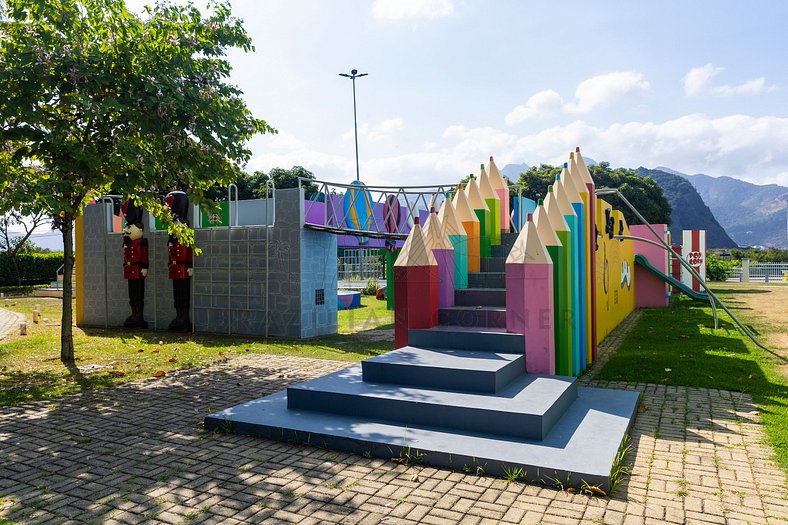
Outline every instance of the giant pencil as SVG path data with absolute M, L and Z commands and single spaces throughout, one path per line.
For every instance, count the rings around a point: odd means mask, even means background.
M 417 217 L 415 223 L 394 265 L 395 277 L 395 349 L 408 345 L 408 330 L 412 328 L 430 328 L 436 325 L 438 320 L 438 271 L 437 262 L 432 252 L 426 247 L 426 240 Z
M 468 288 L 468 244 L 466 231 L 458 219 L 452 203 L 449 199 L 445 199 L 438 214 L 438 218 L 451 243 L 454 250 L 454 285 L 455 289 L 463 289 Z
M 503 232 L 509 232 L 510 228 L 510 197 L 508 185 L 502 176 L 491 155 L 489 162 L 488 174 L 493 189 L 499 197 L 501 214 L 500 230 Z
M 594 258 L 594 245 L 595 239 L 593 238 L 595 217 L 590 202 L 590 196 L 588 188 L 580 176 L 573 152 L 570 152 L 570 160 L 567 180 L 573 184 L 583 203 L 585 214 L 583 215 L 584 231 L 583 247 L 585 260 L 584 265 L 583 288 L 585 292 L 585 296 L 586 362 L 589 367 L 593 361 L 593 327 L 594 317 L 592 312 L 594 308 L 591 291 L 592 287 L 592 278 L 591 263 Z
M 477 182 L 480 194 L 482 198 L 489 208 L 491 218 L 488 233 L 490 237 L 490 242 L 491 246 L 496 246 L 501 244 L 501 236 L 500 225 L 501 207 L 499 198 L 497 194 L 494 190 L 491 184 L 484 165 L 482 164 L 480 168 L 481 173 Z
M 453 202 L 456 215 L 467 235 L 468 257 L 468 272 L 480 272 L 480 258 L 481 226 L 478 218 L 468 202 L 466 195 L 462 188 L 458 186 Z
M 560 209 L 553 191 L 553 187 L 549 186 L 544 205 L 550 223 L 563 247 L 561 265 L 558 270 L 563 273 L 564 289 L 564 308 L 559 312 L 562 318 L 561 323 L 565 330 L 566 343 L 563 349 L 564 353 L 561 360 L 562 368 L 557 372 L 561 375 L 573 375 L 573 359 L 574 337 L 572 326 L 574 316 L 572 300 L 572 289 L 573 285 L 572 270 L 572 238 L 570 229 Z
M 581 348 L 582 342 L 580 334 L 580 323 L 581 319 L 580 314 L 581 309 L 579 299 L 580 292 L 579 285 L 579 270 L 577 254 L 577 233 L 578 229 L 577 216 L 569 201 L 563 188 L 560 184 L 553 184 L 553 192 L 555 200 L 570 229 L 571 260 L 572 284 L 572 315 L 571 322 L 573 335 L 572 346 L 572 375 L 579 375 L 581 362 L 580 361 Z M 583 354 L 586 352 L 583 347 Z
M 566 274 L 564 267 L 563 245 L 552 227 L 542 200 L 540 199 L 534 214 L 533 219 L 541 240 L 545 245 L 553 266 L 553 290 L 554 324 L 555 373 L 566 375 L 563 371 L 567 369 L 566 356 L 571 354 L 571 339 L 567 336 L 572 332 L 568 323 L 567 308 Z
M 526 372 L 536 374 L 555 374 L 554 306 L 553 301 L 553 264 L 545 246 L 541 240 L 536 226 L 531 217 L 521 231 L 506 260 L 506 331 L 525 334 L 526 364 Z
M 575 212 L 576 227 L 573 238 L 574 242 L 574 251 L 573 255 L 577 264 L 576 284 L 577 296 L 577 324 L 579 340 L 579 371 L 585 371 L 587 367 L 587 325 L 589 321 L 587 317 L 585 269 L 585 232 L 584 228 L 585 216 L 585 209 L 581 198 L 570 178 L 568 163 L 565 163 L 562 171 L 557 180 L 556 184 L 561 186 L 564 194 Z
M 590 248 L 592 250 L 590 261 L 591 304 L 592 350 L 592 360 L 597 359 L 597 343 L 598 336 L 597 332 L 596 291 L 596 258 L 595 256 L 597 235 L 595 217 L 596 211 L 596 206 L 595 185 L 578 147 L 577 146 L 574 158 L 581 178 L 583 182 L 589 190 L 589 223 L 590 229 L 589 233 L 592 240 Z
M 489 208 L 483 199 L 480 193 L 478 183 L 472 175 L 465 188 L 465 195 L 470 206 L 479 220 L 480 228 L 480 257 L 491 257 L 491 241 L 490 237 L 491 215 Z
M 442 227 L 437 215 L 433 208 L 426 222 L 424 230 L 426 245 L 432 252 L 436 260 L 438 268 L 438 304 L 439 308 L 448 308 L 454 306 L 454 251 L 451 242 Z

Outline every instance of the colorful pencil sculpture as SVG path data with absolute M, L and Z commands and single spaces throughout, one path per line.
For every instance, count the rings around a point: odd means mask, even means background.
M 541 240 L 534 221 L 530 218 L 518 236 L 506 261 L 506 331 L 525 334 L 526 368 L 527 373 L 544 374 L 555 374 L 554 306 L 553 301 L 553 264 L 547 249 Z
M 431 250 L 436 260 L 438 267 L 438 306 L 441 308 L 446 308 L 454 306 L 454 250 L 452 245 L 438 218 L 437 212 L 433 209 L 426 222 L 424 230 L 426 246 Z
M 438 265 L 433 253 L 427 246 L 426 240 L 417 217 L 415 223 L 394 265 L 395 277 L 395 349 L 408 345 L 408 329 L 430 328 L 436 325 L 438 320 Z
M 585 267 L 585 239 L 586 235 L 584 228 L 585 210 L 582 199 L 570 177 L 568 163 L 564 163 L 561 174 L 557 177 L 556 184 L 561 186 L 563 192 L 575 213 L 576 229 L 574 237 L 575 244 L 573 253 L 576 263 L 577 270 L 575 287 L 576 291 L 576 310 L 579 345 L 578 363 L 579 371 L 585 371 L 587 367 L 587 332 Z
M 502 232 L 509 232 L 510 228 L 510 195 L 508 185 L 506 181 L 502 176 L 494 161 L 492 156 L 490 156 L 488 171 L 491 185 L 499 198 L 500 204 L 500 213 L 501 217 L 500 228 Z
M 569 368 L 566 362 L 567 356 L 571 354 L 571 329 L 568 322 L 570 307 L 567 303 L 566 276 L 564 265 L 563 246 L 551 224 L 542 200 L 539 200 L 533 219 L 541 240 L 545 246 L 553 264 L 553 288 L 555 365 L 556 373 L 561 373 Z
M 466 233 L 467 246 L 468 252 L 468 272 L 480 272 L 480 259 L 481 225 L 477 216 L 469 204 L 464 191 L 459 185 L 453 201 L 454 209 L 457 217 Z
M 582 180 L 589 192 L 589 237 L 591 241 L 588 248 L 591 250 L 590 265 L 590 282 L 591 308 L 592 352 L 592 360 L 595 360 L 597 356 L 598 335 L 597 330 L 597 314 L 595 306 L 597 302 L 596 281 L 596 258 L 595 254 L 598 234 L 595 221 L 596 215 L 596 206 L 595 185 L 578 147 L 575 152 L 574 159 L 576 163 L 578 172 Z
M 466 231 L 458 219 L 454 210 L 454 206 L 449 199 L 445 199 L 438 214 L 438 218 L 450 241 L 454 250 L 454 285 L 455 289 L 464 289 L 468 287 L 468 244 Z
M 570 160 L 567 180 L 572 182 L 583 203 L 584 209 L 583 221 L 584 227 L 583 235 L 584 263 L 583 290 L 585 294 L 585 326 L 586 334 L 585 338 L 586 348 L 586 364 L 590 365 L 593 361 L 593 329 L 592 325 L 595 318 L 593 314 L 592 285 L 592 262 L 594 258 L 595 231 L 594 212 L 591 207 L 591 203 L 589 190 L 581 176 L 575 159 L 574 152 L 570 152 Z
M 561 312 L 561 325 L 565 331 L 567 342 L 562 350 L 563 354 L 560 360 L 562 367 L 557 373 L 561 375 L 573 375 L 573 365 L 574 331 L 572 327 L 574 319 L 574 315 L 572 299 L 573 276 L 572 269 L 572 238 L 570 228 L 559 207 L 552 186 L 549 186 L 547 196 L 543 203 L 551 226 L 563 247 L 561 264 L 557 270 L 563 274 L 564 288 L 564 307 Z
M 500 228 L 501 216 L 501 207 L 499 198 L 497 194 L 494 190 L 491 184 L 484 165 L 480 165 L 480 176 L 478 180 L 478 185 L 480 194 L 490 211 L 490 221 L 488 233 L 490 237 L 490 242 L 491 246 L 496 246 L 501 244 L 501 232 Z
M 490 210 L 480 194 L 478 183 L 472 175 L 465 188 L 465 195 L 469 204 L 479 221 L 480 227 L 480 235 L 479 239 L 480 249 L 480 257 L 491 257 L 491 246 L 490 229 L 492 220 Z
M 573 335 L 572 344 L 572 375 L 578 375 L 580 371 L 580 357 L 582 341 L 580 335 L 580 311 L 581 311 L 579 298 L 580 294 L 579 283 L 579 269 L 577 253 L 578 249 L 577 236 L 578 238 L 578 224 L 577 217 L 574 210 L 571 205 L 563 188 L 560 184 L 553 184 L 553 192 L 556 203 L 570 229 L 571 235 L 569 240 L 571 247 L 571 274 L 572 314 L 571 323 Z

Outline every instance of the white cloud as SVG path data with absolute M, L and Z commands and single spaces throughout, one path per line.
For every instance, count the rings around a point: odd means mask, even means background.
M 575 99 L 564 105 L 564 110 L 569 113 L 587 113 L 595 109 L 607 106 L 622 99 L 647 93 L 651 90 L 650 84 L 642 73 L 634 71 L 623 71 L 610 73 L 597 76 L 582 81 L 577 87 L 575 93 Z
M 560 110 L 563 103 L 563 98 L 556 92 L 552 90 L 543 90 L 531 96 L 525 105 L 518 105 L 504 118 L 507 125 L 515 125 L 528 120 L 550 117 Z
M 598 161 L 607 160 L 614 166 L 634 167 L 663 165 L 688 173 L 702 172 L 712 175 L 727 175 L 760 184 L 775 183 L 788 186 L 788 118 L 737 115 L 715 118 L 702 114 L 691 114 L 663 122 L 622 122 L 603 127 L 594 126 L 580 120 L 528 134 L 516 134 L 490 127 L 471 128 L 461 125 L 448 126 L 441 135 L 400 155 L 383 156 L 361 159 L 361 179 L 372 185 L 415 185 L 452 183 L 471 172 L 478 172 L 478 165 L 494 155 L 499 166 L 524 162 L 534 165 L 543 162 L 557 164 L 566 161 L 568 152 L 580 145 L 584 154 Z M 252 159 L 248 168 L 268 170 L 276 166 L 289 167 L 297 164 L 312 170 L 319 179 L 340 182 L 351 180 L 355 173 L 355 162 L 351 151 L 345 156 L 304 148 L 281 152 L 267 152 Z
M 715 67 L 710 63 L 703 66 L 692 68 L 684 77 L 684 87 L 686 96 L 691 97 L 705 94 L 726 95 L 739 95 L 737 94 L 750 95 L 757 94 L 772 88 L 766 85 L 765 77 L 760 77 L 748 80 L 738 85 L 713 85 L 711 81 L 725 69 L 721 67 Z
M 373 15 L 376 19 L 397 21 L 409 19 L 432 19 L 450 16 L 454 13 L 454 0 L 375 0 L 371 10 Z
M 377 141 L 392 135 L 403 127 L 403 120 L 400 118 L 393 118 L 382 121 L 375 125 L 364 124 L 358 128 L 358 136 L 370 141 Z M 343 140 L 353 140 L 355 130 L 351 129 L 342 135 Z

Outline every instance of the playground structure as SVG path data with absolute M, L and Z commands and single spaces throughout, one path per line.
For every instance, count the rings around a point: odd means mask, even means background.
M 595 196 L 595 188 L 580 155 L 574 153 L 543 202 L 536 203 L 495 190 L 499 172 L 493 161 L 466 185 L 425 197 L 416 213 L 411 206 L 388 224 L 390 236 L 379 230 L 396 208 L 387 196 L 355 192 L 368 212 L 362 223 L 344 221 L 332 199 L 325 200 L 306 228 L 354 235 L 365 244 L 377 237 L 406 241 L 388 245 L 395 316 L 395 351 L 365 360 L 362 364 L 208 416 L 205 428 L 230 427 L 234 432 L 307 443 L 385 457 L 416 453 L 425 463 L 459 469 L 479 466 L 492 475 L 518 467 L 527 481 L 579 487 L 583 482 L 609 491 L 611 464 L 634 416 L 638 398 L 635 392 L 580 388 L 574 379 L 595 361 L 597 343 L 635 308 L 634 245 L 614 237 L 630 233 L 622 213 Z
M 519 467 L 528 481 L 579 487 L 583 482 L 609 491 L 611 465 L 637 407 L 637 393 L 577 387 L 576 378 L 597 360 L 597 345 L 637 306 L 666 306 L 668 286 L 681 283 L 668 275 L 668 258 L 654 247 L 671 251 L 665 225 L 629 227 L 622 212 L 614 209 L 602 198 L 617 191 L 596 188 L 578 150 L 573 153 L 543 200 L 534 202 L 507 188 L 493 160 L 466 184 L 397 188 L 319 183 L 319 191 L 305 200 L 303 188 L 271 191 L 271 198 L 241 201 L 228 198 L 213 222 L 191 208 L 184 219 L 195 225 L 195 245 L 203 250 L 190 273 L 192 330 L 305 338 L 337 332 L 337 246 L 384 249 L 389 273 L 388 297 L 395 311 L 394 351 L 366 360 L 360 365 L 206 417 L 206 428 L 232 428 L 233 432 L 304 442 L 383 457 L 415 451 L 426 463 L 458 469 L 480 464 L 491 475 Z M 128 313 L 121 261 L 119 222 L 112 203 L 104 200 L 88 208 L 78 224 L 77 320 L 81 325 L 120 326 Z M 172 318 L 171 290 L 165 270 L 167 233 L 144 213 L 148 232 L 150 300 L 142 321 L 160 329 Z M 681 261 L 693 279 L 706 286 L 690 262 Z M 357 296 L 344 293 L 343 305 L 351 305 Z M 713 308 L 716 297 L 706 291 Z

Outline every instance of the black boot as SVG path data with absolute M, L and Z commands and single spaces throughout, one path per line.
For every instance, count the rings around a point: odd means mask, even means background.
M 192 327 L 189 318 L 189 308 L 176 308 L 176 318 L 172 320 L 169 326 L 169 330 L 173 331 L 186 332 L 191 331 Z
M 143 311 L 143 307 L 139 306 L 131 306 L 132 313 L 124 322 L 124 328 L 147 328 L 148 326 L 147 322 L 144 319 Z

